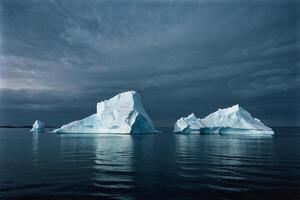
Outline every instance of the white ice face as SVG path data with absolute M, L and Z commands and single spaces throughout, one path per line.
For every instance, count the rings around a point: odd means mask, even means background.
M 62 133 L 153 133 L 157 132 L 154 126 L 152 121 L 144 109 L 142 104 L 141 99 L 137 92 L 133 91 L 129 91 L 127 92 L 121 93 L 108 100 L 100 101 L 102 102 L 97 103 L 97 113 L 90 116 L 84 119 L 72 122 L 57 129 L 53 132 Z
M 31 132 L 40 132 L 45 130 L 45 123 L 39 120 L 36 120 L 33 125 L 32 130 L 31 128 Z
M 201 122 L 199 118 L 198 120 L 197 118 L 193 113 L 188 116 L 189 117 L 181 118 L 175 123 L 174 130 L 174 132 L 179 132 L 192 133 L 190 132 L 196 133 L 200 133 L 200 129 L 203 128 L 204 128 L 204 126 Z
M 271 129 L 258 120 L 252 117 L 251 114 L 244 109 L 240 106 L 236 105 L 231 107 L 223 109 L 220 109 L 213 113 L 212 113 L 203 119 L 201 119 L 201 122 L 207 127 L 227 127 L 240 129 L 244 129 L 265 130 L 271 130 Z
M 194 122 L 200 122 L 202 126 L 199 126 L 199 132 L 204 133 L 214 133 L 227 134 L 232 132 L 237 133 L 274 134 L 272 129 L 264 125 L 261 121 L 257 119 L 252 117 L 250 113 L 249 113 L 239 105 L 236 105 L 231 107 L 223 109 L 220 109 L 215 112 L 210 114 L 206 117 L 202 119 L 195 119 L 191 117 L 182 118 L 177 121 L 174 128 L 174 132 L 184 132 L 195 131 L 198 124 Z M 193 120 L 186 120 L 190 118 Z M 247 131 L 251 129 L 253 131 Z

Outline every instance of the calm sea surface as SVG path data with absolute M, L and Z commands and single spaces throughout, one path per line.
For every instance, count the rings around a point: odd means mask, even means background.
M 163 133 L 157 134 L 127 135 L 90 134 L 62 135 L 47 133 L 29 133 L 27 129 L 4 129 L 0 130 L 0 199 L 103 199 L 107 198 L 118 199 L 247 199 L 282 199 L 287 200 L 300 199 L 300 128 L 280 128 L 274 129 L 277 135 L 268 137 L 227 135 L 174 135 L 170 129 L 163 129 Z

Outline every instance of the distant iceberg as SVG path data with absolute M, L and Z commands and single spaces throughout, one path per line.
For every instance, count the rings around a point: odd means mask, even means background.
M 251 114 L 244 109 L 240 105 L 236 105 L 231 107 L 223 109 L 220 109 L 215 112 L 210 114 L 203 119 L 192 120 L 192 123 L 186 120 L 187 124 L 186 129 L 181 130 L 177 127 L 184 127 L 180 121 L 180 120 L 186 118 L 182 118 L 177 121 L 174 127 L 174 132 L 179 132 L 183 133 L 190 132 L 189 126 L 194 126 L 195 121 L 199 122 L 203 127 L 199 127 L 198 132 L 203 133 L 209 134 L 213 133 L 226 134 L 232 134 L 236 133 L 241 134 L 274 134 L 272 129 L 264 125 L 261 121 L 257 119 L 252 117 Z M 193 129 L 191 132 L 196 132 L 198 131 Z
M 31 132 L 41 132 L 45 131 L 45 123 L 39 120 L 36 120 L 33 125 L 32 130 L 31 128 Z
M 75 121 L 65 125 L 58 129 L 54 130 L 55 133 L 154 133 L 158 132 L 155 128 L 152 121 L 144 109 L 139 94 L 135 91 L 129 91 L 127 92 L 121 93 L 108 100 L 97 103 L 97 113 L 90 116 L 81 120 Z

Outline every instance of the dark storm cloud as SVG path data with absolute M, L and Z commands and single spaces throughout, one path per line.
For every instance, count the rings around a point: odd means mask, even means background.
M 0 101 L 1 123 L 27 123 L 39 117 L 57 124 L 86 115 L 94 111 L 96 101 L 106 98 L 124 90 L 133 89 L 141 93 L 147 111 L 158 124 L 172 124 L 177 117 L 193 112 L 202 117 L 218 108 L 239 103 L 256 116 L 270 125 L 299 125 L 299 93 L 300 89 L 299 66 L 299 3 L 295 1 L 255 1 L 250 3 L 246 1 L 171 1 L 49 1 L 22 1 L 10 0 L 1 2 L 0 82 L 1 86 Z M 31 116 L 27 113 L 39 113 Z

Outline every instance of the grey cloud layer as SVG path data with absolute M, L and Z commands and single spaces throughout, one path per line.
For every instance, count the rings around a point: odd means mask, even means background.
M 24 112 L 37 112 L 43 118 L 54 123 L 61 123 L 93 111 L 95 102 L 124 90 L 133 89 L 141 92 L 147 109 L 159 125 L 161 121 L 173 122 L 177 117 L 193 112 L 202 117 L 220 107 L 240 103 L 247 109 L 271 125 L 299 125 L 299 47 L 299 3 L 295 1 L 257 1 L 250 3 L 242 0 L 225 3 L 221 1 L 153 1 L 87 1 L 20 1 L 1 1 L 1 35 L 0 78 L 1 90 L 0 97 L 1 123 L 27 123 L 33 119 Z M 69 109 L 68 115 L 62 116 L 61 109 Z

